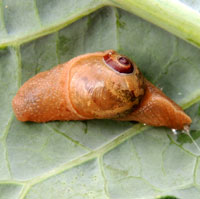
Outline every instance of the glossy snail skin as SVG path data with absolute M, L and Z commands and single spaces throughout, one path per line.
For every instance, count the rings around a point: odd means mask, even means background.
M 18 119 L 22 121 L 47 122 L 53 120 L 78 120 L 112 118 L 117 118 L 131 111 L 133 106 L 139 103 L 139 98 L 144 94 L 143 81 L 139 71 L 135 65 L 134 70 L 130 73 L 121 73 L 113 69 L 114 65 L 108 66 L 103 56 L 107 55 L 111 58 L 115 59 L 122 57 L 113 51 L 107 51 L 103 52 L 92 53 L 76 57 L 68 62 L 60 65 L 48 71 L 42 72 L 27 81 L 19 90 L 13 100 L 13 109 Z M 124 65 L 117 62 L 116 65 L 127 68 L 127 65 Z
M 127 57 L 120 55 L 111 49 L 107 51 L 86 54 L 74 58 L 67 62 L 59 65 L 48 71 L 42 72 L 28 80 L 18 91 L 12 102 L 13 109 L 18 120 L 22 121 L 45 122 L 56 120 L 78 120 L 101 119 L 112 119 L 132 121 L 137 121 L 154 126 L 165 126 L 177 129 L 183 129 L 184 125 L 190 125 L 191 119 L 184 113 L 180 107 L 167 97 L 157 88 L 144 78 L 134 62 L 130 61 Z
M 165 126 L 173 129 L 177 129 L 181 130 L 185 127 L 190 125 L 192 121 L 190 117 L 184 113 L 180 106 L 179 106 L 169 98 L 159 89 L 147 80 L 145 78 L 144 83 L 146 86 L 145 93 L 140 103 L 135 109 L 132 113 L 121 119 L 119 120 L 128 121 L 136 121 L 153 126 Z

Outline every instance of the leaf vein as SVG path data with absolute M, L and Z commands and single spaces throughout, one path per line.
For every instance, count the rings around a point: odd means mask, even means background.
M 98 159 L 99 165 L 101 172 L 102 178 L 103 176 L 104 184 L 104 191 L 107 199 L 111 198 L 109 197 L 109 193 L 107 185 L 108 183 L 106 178 L 104 169 L 103 164 L 103 156 L 100 156 Z
M 42 23 L 41 22 L 39 13 L 36 0 L 33 0 L 34 7 L 36 16 L 37 16 L 38 21 L 41 27 L 42 27 Z
M 86 146 L 81 144 L 79 141 L 75 140 L 69 136 L 62 132 L 57 129 L 51 127 L 47 124 L 45 124 L 48 128 L 52 130 L 56 133 L 63 136 L 64 137 L 68 140 L 69 140 L 75 144 L 81 147 L 81 148 L 85 148 L 84 149 L 91 152 L 92 150 Z
M 167 135 L 172 144 L 174 144 L 180 148 L 185 152 L 192 156 L 193 157 L 197 157 L 197 156 L 188 150 L 187 150 L 182 146 L 181 145 L 176 143 L 169 135 Z
M 58 31 L 63 28 L 67 26 L 76 21 L 84 16 L 85 16 L 105 6 L 105 4 L 100 4 L 96 6 L 96 7 L 88 9 L 89 10 L 82 9 L 78 12 L 69 16 L 68 16 L 67 20 L 61 22 L 56 25 L 52 25 L 51 27 L 44 28 L 44 27 L 42 28 L 38 31 L 31 34 L 20 37 L 15 38 L 13 39 L 9 39 L 9 37 L 6 41 L 6 39 L 2 42 L 0 42 L 0 48 L 2 48 L 10 45 L 14 46 L 18 46 L 26 42 L 28 42 L 38 38 L 52 33 Z
M 37 177 L 31 180 L 30 181 L 31 184 L 36 184 L 43 180 L 51 177 L 62 172 L 79 165 L 92 159 L 99 157 L 99 156 L 104 154 L 110 150 L 113 149 L 116 144 L 119 144 L 125 141 L 131 137 L 134 136 L 139 133 L 148 128 L 147 127 L 146 125 L 144 128 L 144 126 L 140 124 L 136 124 L 138 125 L 135 125 L 131 128 L 127 130 L 124 134 L 119 136 L 106 145 L 94 151 L 92 151 L 84 155 L 80 156 L 73 160 L 56 168 L 49 171 L 43 175 L 39 177 Z M 49 128 L 51 129 L 50 126 Z
M 6 35 L 8 32 L 5 25 L 4 12 L 3 1 L 0 1 L 0 9 L 1 17 L 2 21 L 1 19 L 2 27 L 5 31 Z
M 197 171 L 199 164 L 199 158 L 197 158 L 196 161 L 194 168 L 193 179 L 195 185 L 197 185 L 197 179 L 196 181 L 197 175 Z

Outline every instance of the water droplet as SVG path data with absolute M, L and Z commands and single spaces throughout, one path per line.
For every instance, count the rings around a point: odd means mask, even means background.
M 179 134 L 177 133 L 179 132 L 175 129 L 171 129 L 172 133 L 175 135 Z

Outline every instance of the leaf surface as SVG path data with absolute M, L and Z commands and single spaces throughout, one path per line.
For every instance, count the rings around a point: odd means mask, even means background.
M 101 199 L 135 199 L 141 198 L 150 199 L 168 195 L 183 199 L 193 198 L 198 199 L 200 192 L 200 165 L 199 156 L 200 152 L 191 140 L 185 134 L 173 135 L 170 129 L 151 127 L 129 122 L 120 122 L 108 120 L 95 120 L 84 122 L 79 121 L 67 122 L 51 122 L 43 124 L 23 123 L 16 120 L 12 112 L 11 101 L 20 85 L 37 73 L 49 69 L 58 64 L 65 62 L 74 57 L 84 53 L 110 49 L 114 49 L 121 53 L 126 55 L 135 61 L 143 73 L 145 77 L 161 88 L 172 99 L 184 107 L 193 120 L 191 128 L 191 135 L 200 146 L 200 70 L 199 66 L 200 60 L 200 50 L 184 41 L 130 13 L 114 7 L 106 7 L 96 10 L 104 5 L 104 2 L 92 0 L 79 3 L 72 1 L 66 2 L 61 0 L 57 1 L 17 1 L 5 0 L 1 3 L 3 14 L 0 21 L 0 41 L 1 45 L 0 54 L 0 192 L 0 199 L 17 198 L 21 199 L 56 198 L 90 199 L 94 198 Z M 80 19 L 79 18 L 94 11 L 98 10 Z

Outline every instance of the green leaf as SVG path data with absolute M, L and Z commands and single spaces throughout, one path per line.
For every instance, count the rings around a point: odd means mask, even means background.
M 164 196 L 159 198 L 160 199 L 179 199 L 173 196 Z
M 141 17 L 155 24 L 176 35 L 196 46 L 200 48 L 200 28 L 199 24 L 200 18 L 200 13 L 198 12 L 200 7 L 199 1 L 195 0 L 149 0 L 110 0 L 111 5 L 117 6 L 136 14 Z
M 200 152 L 191 140 L 184 134 L 173 135 L 170 129 L 151 127 L 129 122 L 120 122 L 108 120 L 95 120 L 84 122 L 79 121 L 67 122 L 53 122 L 38 124 L 29 122 L 25 123 L 17 121 L 12 111 L 11 101 L 20 85 L 37 73 L 49 69 L 58 64 L 66 61 L 80 54 L 102 50 L 113 49 L 130 57 L 137 63 L 145 77 L 161 88 L 170 97 L 185 108 L 187 113 L 192 117 L 191 135 L 200 146 L 200 102 L 200 71 L 199 67 L 200 59 L 200 50 L 195 47 L 134 15 L 120 9 L 109 7 L 96 10 L 106 4 L 106 2 L 94 0 L 72 1 L 44 1 L 39 0 L 33 1 L 17 1 L 5 0 L 1 2 L 0 27 L 0 87 L 0 199 L 38 199 L 55 198 L 64 199 L 68 198 L 79 199 L 136 199 L 140 198 L 147 199 L 152 199 L 170 196 L 181 199 L 193 198 L 198 199 L 200 194 L 200 163 L 199 158 Z

